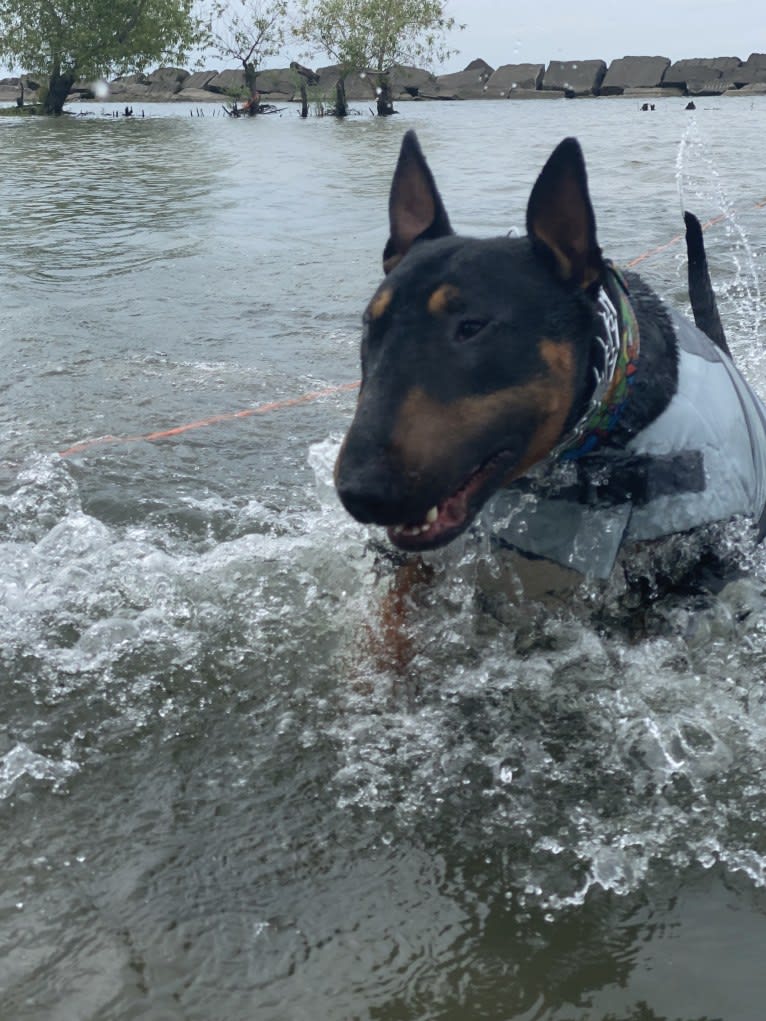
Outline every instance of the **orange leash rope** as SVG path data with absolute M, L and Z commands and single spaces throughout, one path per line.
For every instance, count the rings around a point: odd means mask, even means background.
M 109 435 L 77 443 L 59 452 L 60 457 L 67 458 L 100 446 L 138 442 L 154 442 L 222 423 L 287 409 L 314 402 L 323 398 L 358 389 L 359 381 L 350 383 L 339 384 L 303 394 L 295 397 L 266 403 L 253 408 L 219 414 L 167 429 L 136 436 L 115 436 Z M 677 234 L 664 244 L 656 247 L 636 257 L 626 264 L 628 268 L 633 268 L 648 259 L 665 251 L 683 239 L 684 234 Z M 728 214 L 721 214 L 703 223 L 701 229 L 706 230 L 725 219 Z M 766 198 L 754 203 L 753 208 L 766 208 Z
M 75 444 L 59 452 L 59 457 L 66 458 L 98 446 L 139 442 L 152 442 L 180 435 L 187 432 L 229 421 L 260 415 L 313 402 L 335 394 L 358 389 L 358 382 L 339 384 L 319 390 L 305 393 L 296 397 L 266 403 L 255 407 L 232 412 L 219 414 L 164 430 L 155 431 L 144 435 L 128 436 L 115 436 L 109 435 Z

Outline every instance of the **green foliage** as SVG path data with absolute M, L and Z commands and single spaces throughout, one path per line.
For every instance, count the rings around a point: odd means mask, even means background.
M 288 0 L 234 0 L 230 3 L 223 0 L 214 0 L 211 9 L 211 20 L 210 45 L 222 58 L 232 57 L 242 65 L 249 83 L 254 85 L 255 77 L 264 59 L 280 52 L 284 45 L 288 13 Z
M 201 26 L 193 14 L 193 0 L 0 0 L 0 61 L 22 67 L 25 71 L 72 79 L 97 77 L 143 70 L 149 64 L 160 62 L 184 64 L 190 50 L 201 40 Z
M 347 71 L 369 71 L 384 73 L 395 64 L 429 65 L 435 62 L 443 62 L 452 52 L 446 46 L 446 34 L 456 27 L 455 19 L 446 15 L 446 3 L 441 0 L 299 0 L 300 17 L 295 34 L 306 43 L 312 53 L 322 51 Z

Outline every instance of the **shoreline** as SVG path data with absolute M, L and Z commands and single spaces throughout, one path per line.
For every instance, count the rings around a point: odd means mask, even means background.
M 463 71 L 438 76 L 417 67 L 395 66 L 389 74 L 394 103 L 459 101 L 469 99 L 518 100 L 627 97 L 641 99 L 735 95 L 766 95 L 766 54 L 752 52 L 745 62 L 737 57 L 690 58 L 673 63 L 664 56 L 625 56 L 609 63 L 599 59 L 550 61 L 548 65 L 525 63 L 505 64 L 495 69 L 481 58 L 471 61 Z M 153 103 L 158 102 L 222 103 L 244 96 L 244 72 L 240 69 L 193 71 L 165 66 L 148 74 L 133 74 L 105 83 L 106 95 L 93 82 L 80 82 L 72 89 L 67 102 Z M 258 73 L 258 88 L 262 102 L 269 104 L 300 103 L 302 86 L 311 105 L 332 103 L 340 72 L 336 64 L 310 71 L 295 65 L 287 68 L 265 69 Z M 17 102 L 23 81 L 25 104 L 34 105 L 45 82 L 39 74 L 0 79 L 0 102 Z M 374 102 L 377 74 L 352 72 L 346 76 L 346 92 L 349 102 Z

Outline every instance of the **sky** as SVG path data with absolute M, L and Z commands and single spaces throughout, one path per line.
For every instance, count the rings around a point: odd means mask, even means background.
M 735 56 L 745 60 L 751 52 L 766 52 L 766 9 L 763 0 L 647 0 L 610 4 L 600 0 L 540 0 L 530 3 L 525 0 L 447 0 L 447 12 L 467 28 L 450 36 L 451 47 L 461 51 L 438 70 L 457 71 L 479 56 L 495 68 L 506 63 L 534 62 L 547 64 L 550 60 L 602 59 L 607 62 L 626 55 L 650 56 L 659 55 L 675 60 L 691 57 Z
M 629 0 L 618 5 L 598 0 L 477 0 L 446 0 L 446 12 L 466 28 L 453 31 L 448 38 L 449 48 L 456 51 L 445 63 L 432 68 L 437 74 L 462 70 L 472 59 L 483 58 L 494 68 L 503 64 L 528 62 L 546 64 L 551 60 L 603 59 L 607 64 L 621 56 L 664 56 L 674 61 L 689 57 L 737 56 L 744 61 L 751 52 L 766 53 L 766 17 L 763 0 Z M 316 67 L 331 61 L 318 55 L 307 59 L 299 42 L 286 45 L 284 52 L 266 60 L 263 67 L 285 67 L 293 58 Z M 235 66 L 212 55 L 202 60 L 205 67 Z

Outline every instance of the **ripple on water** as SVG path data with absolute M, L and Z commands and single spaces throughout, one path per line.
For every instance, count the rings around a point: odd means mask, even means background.
M 2 497 L 0 625 L 5 636 L 0 658 L 10 733 L 16 736 L 4 768 L 11 787 L 23 772 L 56 785 L 89 762 L 151 735 L 169 736 L 232 703 L 249 707 L 295 755 L 320 754 L 329 780 L 323 793 L 335 810 L 375 829 L 381 847 L 407 842 L 437 852 L 446 839 L 460 859 L 502 856 L 505 889 L 514 903 L 556 912 L 583 902 L 590 891 L 635 892 L 660 866 L 721 865 L 763 885 L 766 833 L 753 821 L 766 817 L 763 750 L 766 710 L 761 684 L 766 658 L 766 604 L 763 562 L 731 527 L 719 537 L 731 561 L 748 567 L 715 595 L 656 585 L 651 566 L 694 562 L 696 551 L 656 553 L 632 560 L 633 584 L 640 580 L 641 599 L 631 603 L 631 586 L 584 587 L 564 600 L 515 606 L 482 588 L 492 557 L 480 536 L 432 557 L 433 581 L 414 595 L 411 665 L 398 676 L 374 654 L 378 604 L 393 575 L 337 505 L 330 475 L 338 441 L 327 441 L 311 450 L 318 497 L 308 510 L 286 516 L 255 501 L 224 505 L 213 497 L 195 504 L 195 529 L 175 529 L 170 521 L 112 524 L 83 512 L 71 467 L 56 458 L 31 460 Z
M 496 616 L 481 594 L 476 568 L 486 551 L 468 539 L 461 552 L 435 554 L 430 589 L 419 594 L 411 631 L 415 656 L 405 678 L 395 679 L 368 657 L 331 727 L 341 752 L 336 781 L 342 807 L 381 820 L 395 833 L 416 833 L 435 844 L 458 825 L 454 838 L 469 859 L 488 846 L 508 853 L 507 882 L 517 901 L 556 911 L 581 903 L 594 888 L 624 894 L 637 890 L 658 866 L 722 865 L 762 885 L 766 860 L 766 834 L 751 822 L 766 810 L 762 749 L 766 733 L 766 699 L 761 690 L 766 610 L 763 555 L 750 551 L 751 533 L 735 524 L 716 532 L 715 540 L 728 557 L 733 579 L 716 595 L 681 587 L 658 588 L 653 571 L 682 575 L 701 555 L 693 540 L 681 539 L 631 559 L 632 585 L 640 581 L 641 600 L 632 600 L 630 588 L 585 586 L 571 598 L 538 606 L 506 607 Z M 645 607 L 638 632 L 632 615 L 635 602 Z M 747 566 L 749 574 L 737 578 L 736 566 Z

